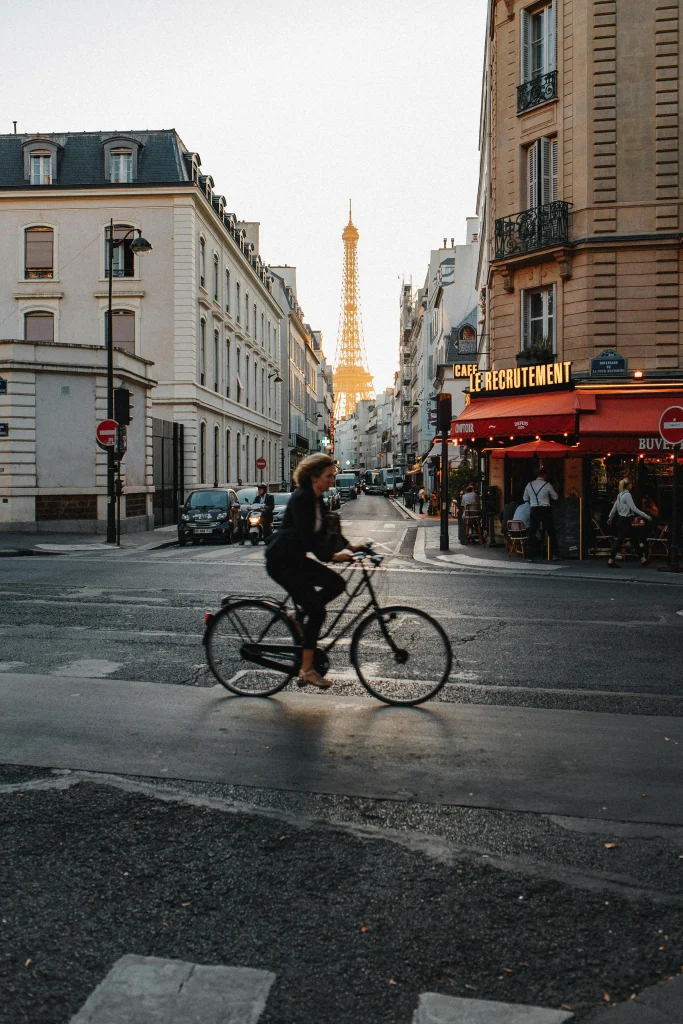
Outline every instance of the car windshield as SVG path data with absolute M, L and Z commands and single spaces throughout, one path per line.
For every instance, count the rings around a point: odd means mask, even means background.
M 214 491 L 208 490 L 193 492 L 190 496 L 188 504 L 189 509 L 210 508 L 217 508 L 225 510 L 228 508 L 228 494 L 224 491 Z
M 353 487 L 356 483 L 356 479 L 354 475 L 350 474 L 338 474 L 336 479 L 338 487 Z
M 244 504 L 250 504 L 255 502 L 258 492 L 256 487 L 249 487 L 247 488 L 243 488 L 237 491 L 237 496 L 240 502 Z
M 274 502 L 276 506 L 286 506 L 288 503 L 291 495 L 288 493 L 276 493 L 272 496 L 274 497 Z

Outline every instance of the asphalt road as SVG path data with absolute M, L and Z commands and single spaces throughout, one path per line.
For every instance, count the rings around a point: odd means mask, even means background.
M 683 592 L 673 587 L 523 576 L 493 577 L 417 563 L 411 559 L 416 528 L 383 499 L 365 497 L 343 508 L 345 531 L 352 539 L 373 538 L 387 558 L 374 580 L 383 603 L 415 603 L 439 619 L 454 644 L 458 660 L 442 696 L 473 753 L 488 791 L 486 804 L 467 793 L 448 803 L 428 781 L 440 772 L 457 789 L 457 756 L 449 779 L 447 752 L 420 751 L 421 791 L 390 799 L 382 790 L 389 754 L 365 772 L 363 793 L 342 785 L 330 793 L 291 743 L 290 761 L 277 776 L 250 785 L 228 767 L 217 782 L 180 768 L 151 780 L 118 768 L 115 776 L 68 770 L 68 758 L 51 765 L 8 764 L 0 773 L 0 840 L 4 872 L 1 877 L 0 1022 L 12 1024 L 65 1024 L 120 955 L 131 953 L 264 968 L 278 975 L 262 1022 L 409 1022 L 421 991 L 555 1007 L 572 1005 L 579 1020 L 597 1005 L 610 1005 L 680 969 L 683 962 L 683 830 L 677 822 L 681 788 L 681 673 Z M 200 641 L 204 610 L 216 608 L 223 593 L 272 593 L 261 549 L 206 547 L 52 558 L 4 559 L 0 563 L 2 671 L 41 677 L 41 692 L 55 696 L 64 679 L 92 688 L 109 680 L 134 680 L 163 685 L 211 687 Z M 563 813 L 560 799 L 571 777 L 545 784 L 546 809 L 535 812 L 495 781 L 504 750 L 533 759 L 530 721 L 543 728 L 543 712 L 552 712 L 558 750 L 565 747 L 563 721 L 577 762 L 587 774 L 585 805 Z M 402 737 L 431 712 L 383 709 L 350 679 L 343 649 L 330 694 L 292 693 L 299 751 L 309 742 L 308 715 L 326 699 L 366 703 L 379 716 L 406 715 L 390 738 L 399 757 Z M 591 798 L 591 770 L 599 793 L 601 743 L 633 733 L 641 760 L 613 775 L 639 792 L 617 815 Z M 240 749 L 241 737 L 254 735 L 255 705 L 236 699 L 240 709 L 226 725 L 226 746 L 271 764 L 267 731 L 262 753 Z M 655 765 L 670 766 L 670 817 L 664 801 L 656 821 L 634 806 L 647 804 Z M 510 707 L 525 725 L 498 741 L 489 725 Z M 121 726 L 121 749 L 136 739 L 134 726 Z M 100 726 L 106 731 L 108 704 L 102 701 Z M 13 737 L 2 744 L 9 761 Z M 46 740 L 54 722 L 40 725 Z

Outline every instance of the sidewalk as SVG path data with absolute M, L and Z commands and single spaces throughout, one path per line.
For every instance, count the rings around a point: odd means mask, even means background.
M 440 551 L 440 524 L 438 518 L 419 515 L 407 509 L 399 502 L 394 503 L 405 518 L 420 522 L 413 557 L 416 561 L 439 566 L 450 565 L 454 568 L 524 575 L 550 575 L 574 578 L 612 579 L 632 582 L 683 585 L 683 572 L 677 575 L 659 572 L 659 567 L 666 564 L 663 558 L 655 558 L 645 567 L 635 558 L 631 557 L 617 563 L 614 568 L 608 567 L 606 556 L 583 559 L 568 559 L 556 562 L 541 560 L 530 563 L 518 556 L 507 557 L 503 540 L 497 537 L 496 546 L 472 544 L 463 545 L 459 542 L 456 521 L 449 518 L 449 552 Z
M 104 534 L 65 533 L 61 532 L 20 533 L 0 532 L 0 558 L 28 555 L 52 555 L 75 554 L 80 552 L 93 551 L 104 554 L 120 554 L 134 550 L 150 550 L 172 546 L 177 543 L 177 528 L 174 524 L 151 530 L 122 534 L 120 547 L 106 543 Z

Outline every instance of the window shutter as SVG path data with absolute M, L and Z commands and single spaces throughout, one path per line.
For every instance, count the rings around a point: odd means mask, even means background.
M 550 195 L 550 200 L 555 203 L 559 198 L 558 178 L 558 167 L 559 159 L 558 138 L 553 138 L 550 143 L 550 176 L 551 180 Z
M 527 151 L 527 173 L 528 205 L 529 209 L 534 208 L 538 205 L 538 162 L 537 155 L 539 142 L 534 142 Z
M 541 204 L 548 204 L 551 200 L 551 169 L 550 165 L 551 159 L 551 144 L 548 138 L 544 137 L 539 141 L 541 148 Z
M 556 52 L 556 10 L 557 4 L 553 3 L 546 9 L 545 16 L 546 42 L 546 72 L 554 71 L 557 65 Z
M 527 11 L 523 10 L 521 13 L 521 80 L 522 84 L 528 82 L 531 77 L 530 54 L 530 30 L 531 28 L 530 17 Z
M 527 291 L 523 290 L 520 294 L 521 300 L 521 350 L 524 351 L 529 346 L 529 299 Z

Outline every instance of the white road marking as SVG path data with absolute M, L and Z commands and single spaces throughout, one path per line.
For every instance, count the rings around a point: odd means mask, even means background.
M 561 1024 L 572 1019 L 574 1013 L 564 1011 L 526 1005 L 469 999 L 432 993 L 424 993 L 420 996 L 418 1007 L 413 1018 L 413 1024 L 483 1024 Z
M 118 960 L 78 1013 L 71 1019 L 70 1024 L 153 1024 L 160 1021 L 200 1021 L 204 1024 L 255 1024 L 262 1015 L 275 975 L 271 972 L 244 967 L 204 966 L 183 961 L 126 954 Z
M 10 672 L 27 663 L 23 661 L 8 661 L 4 662 L 0 662 L 0 672 Z
M 50 674 L 62 677 L 100 678 L 104 678 L 118 670 L 124 663 L 110 661 L 102 659 L 80 659 L 65 665 L 61 665 L 51 670 Z

